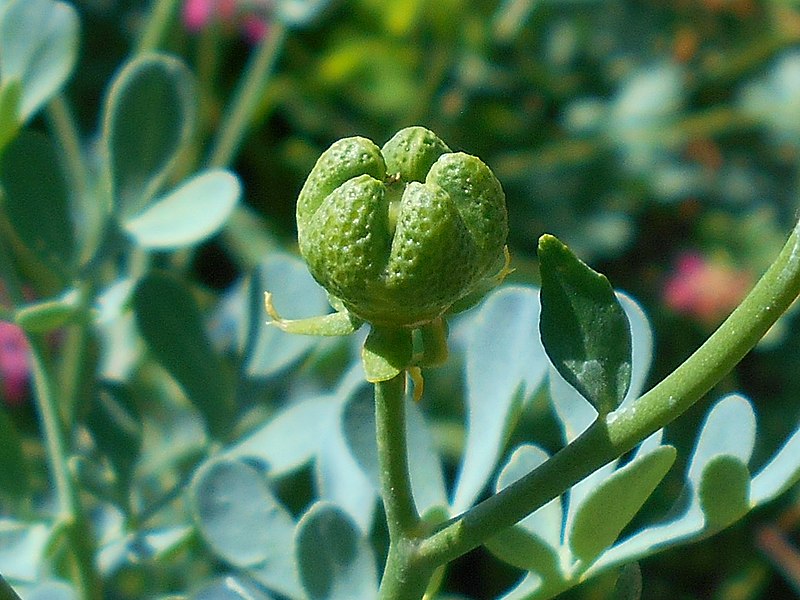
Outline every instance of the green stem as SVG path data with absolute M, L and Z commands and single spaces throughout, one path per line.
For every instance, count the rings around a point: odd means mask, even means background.
M 0 599 L 5 600 L 21 600 L 21 599 L 3 577 L 0 574 Z
M 424 572 L 416 567 L 416 551 L 420 526 L 420 518 L 416 509 L 411 486 L 407 455 L 405 396 L 405 371 L 390 380 L 375 384 L 376 433 L 378 452 L 381 490 L 390 540 L 390 546 L 380 590 L 379 599 L 412 600 L 421 596 L 425 589 L 429 578 Z
M 385 509 L 390 540 L 413 536 L 419 525 L 420 519 L 415 506 L 410 480 L 407 455 L 405 400 L 405 371 L 390 380 L 375 384 L 376 433 L 380 473 L 381 493 Z
M 233 162 L 247 128 L 259 105 L 266 84 L 273 71 L 277 59 L 286 37 L 286 30 L 284 26 L 275 22 L 249 61 L 232 100 L 226 112 L 208 159 L 208 167 L 227 167 Z
M 670 375 L 626 409 L 620 409 L 597 421 L 584 433 L 539 467 L 507 488 L 452 520 L 436 533 L 422 542 L 417 549 L 418 562 L 430 573 L 434 566 L 447 563 L 481 544 L 501 530 L 513 525 L 599 468 L 633 448 L 652 433 L 673 421 L 702 397 L 741 360 L 800 294 L 800 223 L 798 223 L 779 256 L 741 304 L 708 340 Z
M 140 35 L 139 41 L 135 50 L 136 55 L 151 51 L 157 50 L 168 32 L 175 13 L 180 3 L 180 0 L 153 0 L 151 12 Z
M 31 349 L 31 368 L 35 392 L 36 404 L 44 436 L 51 473 L 53 477 L 58 506 L 58 512 L 56 516 L 56 529 L 64 532 L 67 537 L 74 561 L 76 586 L 80 598 L 93 599 L 102 597 L 99 579 L 93 568 L 94 553 L 90 530 L 84 516 L 77 491 L 70 476 L 67 457 L 67 448 L 64 429 L 59 418 L 58 403 L 45 355 L 45 343 L 41 337 L 33 335 L 28 336 Z

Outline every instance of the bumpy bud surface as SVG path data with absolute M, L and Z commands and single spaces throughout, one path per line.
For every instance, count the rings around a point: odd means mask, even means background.
M 395 327 L 417 327 L 442 315 L 455 303 L 479 289 L 489 289 L 484 283 L 502 267 L 507 228 L 505 197 L 499 181 L 480 159 L 463 153 L 453 153 L 435 134 L 419 126 L 400 130 L 381 150 L 369 139 L 359 137 L 345 138 L 333 144 L 318 160 L 301 191 L 296 208 L 300 250 L 314 278 L 355 315 L 373 324 Z

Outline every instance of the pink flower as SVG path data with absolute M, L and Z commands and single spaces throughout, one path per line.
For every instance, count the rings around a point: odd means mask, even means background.
M 752 284 L 753 278 L 749 272 L 736 269 L 722 259 L 709 259 L 696 252 L 682 254 L 676 262 L 674 271 L 665 283 L 663 296 L 666 305 L 676 312 L 687 315 L 704 324 L 714 326 L 730 313 L 740 302 Z
M 0 321 L 0 393 L 5 399 L 8 405 L 16 406 L 24 402 L 28 383 L 30 370 L 29 361 L 29 347 L 23 332 L 18 326 L 11 323 Z
M 195 33 L 200 31 L 216 21 L 235 28 L 239 30 L 249 42 L 257 43 L 268 33 L 268 18 L 270 2 L 263 0 L 185 0 L 183 7 L 183 18 L 184 24 L 188 30 Z

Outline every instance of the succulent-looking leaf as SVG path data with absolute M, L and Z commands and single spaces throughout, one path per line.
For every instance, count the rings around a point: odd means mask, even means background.
M 587 565 L 615 541 L 624 528 L 636 514 L 666 474 L 676 458 L 676 449 L 671 446 L 661 446 L 649 454 L 636 458 L 616 471 L 602 483 L 584 500 L 576 514 L 568 535 L 570 546 L 575 555 Z
M 276 591 L 291 597 L 299 596 L 299 582 L 292 558 L 294 545 L 295 525 L 291 515 L 277 500 L 267 484 L 265 475 L 254 467 L 241 460 L 215 459 L 199 468 L 190 486 L 190 496 L 194 519 L 204 539 L 218 556 L 232 565 L 258 572 L 257 578 Z
M 705 521 L 704 529 L 708 533 L 716 532 L 727 527 L 745 515 L 750 508 L 749 502 L 750 474 L 746 466 L 737 457 L 726 455 L 718 455 L 707 463 L 703 471 L 698 494 Z
M 190 141 L 195 119 L 195 98 L 191 73 L 180 60 L 165 55 L 149 54 L 135 58 L 124 66 L 112 83 L 105 103 L 103 139 L 108 157 L 115 213 L 123 222 L 138 214 L 144 209 L 161 187 L 182 151 Z
M 138 328 L 153 355 L 181 385 L 191 401 L 203 414 L 212 433 L 222 436 L 230 434 L 230 422 L 233 411 L 233 389 L 220 358 L 214 351 L 206 334 L 197 304 L 188 288 L 176 278 L 165 273 L 153 272 L 139 281 L 134 291 L 132 300 Z
M 176 249 L 200 242 L 214 234 L 222 227 L 233 210 L 240 196 L 241 188 L 238 178 L 230 172 L 223 170 L 210 170 L 198 174 L 167 195 L 158 199 L 138 213 L 125 220 L 122 224 L 123 228 L 141 248 L 164 250 Z
M 0 572 L 8 579 L 32 582 L 38 578 L 41 566 L 45 560 L 45 552 L 50 540 L 52 532 L 51 528 L 42 523 L 29 523 L 8 519 L 0 519 Z
M 467 325 L 468 343 L 466 349 L 466 362 L 468 423 L 466 447 L 453 498 L 453 512 L 460 512 L 470 507 L 496 469 L 496 464 L 505 445 L 509 428 L 516 418 L 523 398 L 533 393 L 542 381 L 547 369 L 547 361 L 537 335 L 539 312 L 538 294 L 535 288 L 515 287 L 504 287 L 491 294 L 484 304 Z
M 271 596 L 265 593 L 243 578 L 229 575 L 195 592 L 191 595 L 189 600 L 272 600 Z
M 641 570 L 638 563 L 634 562 L 623 567 L 615 585 L 613 600 L 640 600 L 642 595 L 642 577 Z
M 387 381 L 397 376 L 410 366 L 413 350 L 412 335 L 410 329 L 398 328 L 372 327 L 363 346 L 362 358 L 366 379 L 372 383 Z
M 66 279 L 70 277 L 74 261 L 75 246 L 73 225 L 69 202 L 69 193 L 56 151 L 49 139 L 40 133 L 26 131 L 9 144 L 0 160 L 0 179 L 4 192 L 3 205 L 16 234 L 25 247 L 47 266 Z
M 18 118 L 20 123 L 25 123 L 48 100 L 61 88 L 73 70 L 77 58 L 79 22 L 75 8 L 66 2 L 55 2 L 51 0 L 11 0 L 0 13 L 0 86 L 4 87 L 13 81 L 19 82 L 21 89 L 18 107 Z
M 631 380 L 631 335 L 627 318 L 607 279 L 591 269 L 571 253 L 569 249 L 553 236 L 545 235 L 540 238 L 538 250 L 542 281 L 540 330 L 544 347 L 554 366 L 565 379 L 585 396 L 602 415 L 614 410 L 624 399 Z
M 298 523 L 296 542 L 297 561 L 303 587 L 311 600 L 352 600 L 356 598 L 367 600 L 377 597 L 377 575 L 374 557 L 368 542 L 348 516 L 333 504 L 320 502 L 311 507 Z
M 751 490 L 751 501 L 755 506 L 773 499 L 784 492 L 800 478 L 800 430 L 796 430 L 764 468 L 753 478 Z

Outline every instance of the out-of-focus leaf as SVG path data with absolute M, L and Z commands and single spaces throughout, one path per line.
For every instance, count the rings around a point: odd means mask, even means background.
M 29 523 L 3 518 L 0 522 L 0 571 L 7 579 L 31 582 L 36 580 L 44 563 L 44 554 L 52 532 L 49 527 L 41 523 Z
M 0 13 L 0 75 L 3 87 L 10 81 L 19 81 L 21 85 L 21 95 L 19 101 L 19 121 L 24 123 L 48 100 L 61 88 L 73 70 L 77 58 L 79 22 L 75 8 L 66 2 L 55 2 L 51 0 L 11 0 Z
M 615 585 L 613 600 L 640 600 L 642 593 L 642 577 L 641 570 L 638 563 L 634 562 L 624 566 L 622 569 Z
M 542 280 L 540 330 L 544 347 L 552 363 L 566 381 L 576 388 L 602 415 L 612 411 L 622 402 L 630 385 L 632 366 L 631 334 L 627 318 L 607 279 L 594 271 L 572 254 L 568 248 L 553 236 L 545 235 L 540 238 L 538 250 Z
M 346 514 L 334 505 L 324 502 L 319 502 L 311 507 L 298 523 L 296 543 L 297 561 L 303 586 L 311 600 L 349 600 L 356 599 L 371 600 L 377 597 L 377 575 L 374 557 L 367 539 L 362 536 L 358 528 Z
M 50 580 L 48 581 L 42 581 L 30 586 L 19 586 L 18 590 L 22 598 L 26 600 L 78 600 L 78 594 L 70 585 L 62 581 Z
M 12 140 L 19 130 L 21 125 L 17 118 L 19 107 L 18 109 L 21 93 L 21 86 L 19 81 L 3 82 L 0 79 L 0 157 L 6 145 Z
M 29 491 L 30 480 L 29 475 L 29 465 L 22 448 L 22 440 L 13 422 L 8 416 L 5 410 L 0 410 L 0 454 L 0 497 L 4 496 L 16 499 L 24 498 Z M 0 573 L 5 573 L 1 568 Z
M 59 298 L 30 303 L 19 308 L 15 314 L 15 323 L 28 332 L 41 333 L 48 332 L 68 324 L 81 316 L 81 302 L 79 293 L 73 289 L 65 291 Z
M 108 157 L 115 213 L 124 222 L 144 209 L 163 184 L 182 151 L 190 141 L 195 119 L 195 99 L 192 75 L 180 60 L 165 55 L 149 54 L 135 58 L 124 66 L 111 84 L 105 104 L 103 139 Z
M 320 339 L 312 336 L 294 335 L 286 333 L 273 326 L 267 324 L 268 319 L 263 303 L 263 291 L 269 291 L 273 294 L 273 305 L 282 317 L 290 319 L 299 319 L 321 315 L 331 310 L 324 290 L 314 281 L 304 263 L 296 257 L 277 252 L 271 254 L 264 262 L 250 284 L 256 288 L 257 302 L 252 305 L 250 318 L 257 322 L 256 338 L 251 355 L 247 363 L 247 374 L 256 377 L 273 375 L 289 365 L 320 343 Z
M 195 475 L 189 488 L 194 518 L 205 540 L 217 555 L 232 565 L 257 571 L 259 581 L 278 592 L 295 598 L 299 595 L 299 584 L 293 559 L 295 543 L 295 524 L 290 514 L 277 500 L 267 484 L 265 474 L 241 460 L 215 459 L 201 467 Z
M 290 27 L 300 28 L 312 26 L 315 21 L 319 20 L 323 12 L 331 2 L 331 0 L 277 0 L 276 5 L 276 9 L 277 17 L 285 24 Z
M 666 474 L 676 458 L 676 449 L 671 446 L 661 446 L 650 453 L 636 458 L 626 465 L 617 470 L 598 486 L 585 500 L 576 514 L 568 536 L 570 546 L 575 555 L 588 565 L 606 548 L 614 542 L 624 528 L 636 514 Z
M 718 531 L 727 527 L 739 519 L 747 513 L 750 507 L 749 502 L 750 474 L 746 466 L 738 458 L 727 455 L 717 455 L 708 462 L 703 470 L 698 494 L 705 521 L 705 531 L 709 533 Z
M 139 246 L 150 249 L 167 250 L 180 248 L 200 242 L 214 234 L 222 227 L 234 208 L 241 194 L 241 187 L 236 176 L 225 170 L 210 170 L 198 174 L 164 197 L 157 199 L 137 214 L 125 220 L 122 225 L 125 231 L 130 234 Z
M 134 291 L 132 301 L 138 328 L 154 356 L 181 385 L 192 402 L 203 414 L 210 429 L 215 435 L 224 436 L 229 433 L 233 408 L 233 392 L 231 383 L 220 357 L 215 354 L 205 332 L 197 304 L 189 290 L 177 279 L 165 273 L 154 272 L 140 280 Z
M 784 444 L 782 448 L 775 455 L 752 480 L 751 493 L 751 502 L 755 506 L 769 501 L 786 491 L 790 487 L 800 478 L 800 430 L 797 430 Z
M 16 234 L 26 247 L 47 266 L 66 278 L 70 274 L 74 259 L 74 234 L 69 202 L 69 194 L 55 149 L 47 137 L 37 132 L 25 131 L 8 145 L 0 161 L 0 178 L 4 191 L 3 205 Z
M 271 596 L 263 592 L 248 581 L 238 576 L 226 576 L 209 585 L 206 586 L 201 589 L 196 591 L 190 596 L 190 600 L 272 600 Z
M 468 430 L 463 462 L 460 468 L 452 505 L 455 512 L 460 512 L 472 505 L 494 471 L 505 444 L 509 428 L 515 422 L 522 399 L 533 392 L 541 383 L 547 368 L 547 361 L 541 346 L 537 329 L 539 314 L 538 294 L 534 288 L 506 287 L 491 294 L 471 323 L 466 358 L 468 394 Z

